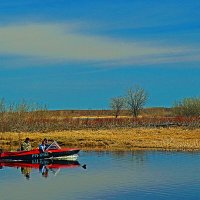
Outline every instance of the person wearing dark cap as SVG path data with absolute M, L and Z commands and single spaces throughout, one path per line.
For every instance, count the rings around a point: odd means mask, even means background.
M 31 145 L 30 140 L 31 139 L 27 138 L 25 140 L 21 145 L 21 150 L 24 151 L 28 151 L 32 149 Z

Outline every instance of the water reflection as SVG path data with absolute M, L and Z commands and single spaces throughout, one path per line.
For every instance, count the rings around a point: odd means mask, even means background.
M 42 177 L 46 178 L 49 176 L 49 172 L 50 172 L 54 175 L 57 175 L 61 168 L 73 168 L 80 167 L 80 163 L 78 161 L 64 160 L 45 160 L 41 159 L 41 160 L 20 161 L 12 162 L 0 162 L 0 169 L 2 169 L 5 167 L 9 167 L 16 168 L 21 170 L 21 174 L 28 180 L 30 179 L 31 175 L 32 169 L 38 169 L 38 171 L 42 176 Z M 86 168 L 86 164 L 81 167 Z
M 21 167 L 21 172 L 26 178 L 27 179 L 29 180 L 30 179 L 30 175 L 32 170 L 32 168 L 28 167 Z
M 114 199 L 118 200 L 125 199 L 143 200 L 156 199 L 156 200 L 173 199 L 193 200 L 200 199 L 200 153 L 174 152 L 124 152 L 84 152 L 80 152 L 79 163 L 87 163 L 87 170 L 83 170 L 80 164 L 76 162 L 58 163 L 47 163 L 39 161 L 28 163 L 11 164 L 7 163 L 1 163 L 2 170 L 0 170 L 0 194 L 7 194 L 0 197 L 1 200 L 25 200 L 29 197 L 29 200 L 41 199 L 55 200 L 53 199 L 63 200 L 70 199 L 68 200 Z M 58 174 L 55 178 L 54 174 Z M 10 191 L 12 187 L 12 193 Z

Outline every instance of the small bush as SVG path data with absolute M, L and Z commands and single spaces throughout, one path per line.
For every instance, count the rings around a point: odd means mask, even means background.
M 199 117 L 200 115 L 200 97 L 196 98 L 184 98 L 184 99 L 180 101 L 175 103 L 173 108 L 173 112 L 174 114 L 179 116 L 194 117 Z

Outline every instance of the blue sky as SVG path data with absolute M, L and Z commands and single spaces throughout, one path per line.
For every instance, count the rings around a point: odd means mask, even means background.
M 104 109 L 109 108 L 109 100 L 113 97 L 125 95 L 127 90 L 134 85 L 139 85 L 145 89 L 149 95 L 147 106 L 172 106 L 175 101 L 185 97 L 200 96 L 200 1 L 196 0 L 90 0 L 7 0 L 0 0 L 0 96 L 11 102 L 16 102 L 22 99 L 45 104 L 51 109 Z

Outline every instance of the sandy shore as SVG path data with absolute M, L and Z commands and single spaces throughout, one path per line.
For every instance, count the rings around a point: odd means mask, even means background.
M 14 150 L 24 138 L 29 137 L 31 141 L 33 147 L 37 147 L 41 140 L 46 137 L 50 140 L 57 140 L 61 146 L 70 147 L 77 147 L 83 150 L 104 150 L 115 151 L 120 150 L 124 151 L 131 150 L 163 150 L 200 151 L 200 129 L 196 129 L 192 130 L 180 128 L 153 128 L 149 129 L 143 128 L 133 128 L 129 129 L 124 129 L 97 130 L 88 130 L 66 131 L 59 132 L 39 133 L 0 133 L 0 148 L 9 149 Z

